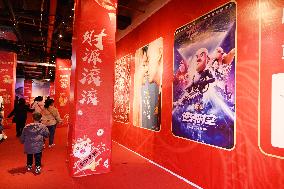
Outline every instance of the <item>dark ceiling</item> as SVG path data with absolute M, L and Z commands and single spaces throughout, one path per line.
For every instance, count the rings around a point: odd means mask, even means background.
M 10 50 L 16 52 L 18 61 L 20 61 L 17 66 L 17 77 L 23 77 L 29 79 L 35 78 L 38 79 L 54 79 L 54 66 L 48 66 L 33 64 L 26 64 L 25 62 L 47 63 L 54 64 L 55 58 L 70 58 L 72 46 L 71 44 L 73 29 L 73 12 L 74 0 L 0 0 L 0 49 Z M 132 19 L 144 13 L 146 8 L 153 0 L 118 0 L 117 25 L 117 30 L 124 30 L 132 23 Z

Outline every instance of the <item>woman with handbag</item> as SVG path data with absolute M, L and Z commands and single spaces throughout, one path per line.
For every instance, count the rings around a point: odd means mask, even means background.
M 43 110 L 41 111 L 42 117 L 42 123 L 47 126 L 48 129 L 50 134 L 49 139 L 49 146 L 50 148 L 54 146 L 54 139 L 56 127 L 57 124 L 62 122 L 62 119 L 61 119 L 57 108 L 54 107 L 54 100 L 52 99 L 47 99 L 45 102 L 45 104 Z

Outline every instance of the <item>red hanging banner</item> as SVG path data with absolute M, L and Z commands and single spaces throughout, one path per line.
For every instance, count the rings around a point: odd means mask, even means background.
M 61 59 L 57 58 L 56 61 L 56 65 L 55 84 L 55 105 L 58 109 L 61 117 L 63 121 L 61 125 L 66 126 L 70 125 L 69 124 L 69 120 L 70 102 L 69 98 L 70 94 L 70 85 L 71 65 L 71 60 L 65 59 Z
M 15 94 L 16 73 L 16 57 L 17 59 L 16 53 L 3 51 L 0 51 L 0 96 L 2 96 L 4 102 L 4 106 L 6 114 L 9 114 L 13 109 Z
M 50 87 L 49 96 L 53 99 L 55 95 L 55 87 L 54 82 L 50 82 Z
M 111 136 L 113 93 L 114 70 L 115 52 L 116 11 L 117 0 L 112 0 L 107 2 L 94 0 L 87 0 L 83 1 L 75 0 L 75 17 L 73 38 L 72 47 L 72 68 L 71 89 L 72 113 L 71 117 L 72 121 L 69 136 L 69 142 L 73 144 L 70 147 L 70 156 L 71 174 L 76 177 L 109 172 L 110 170 L 111 146 Z
M 32 102 L 32 98 L 31 100 L 32 96 L 32 80 L 24 80 L 24 98 L 26 99 L 26 103 L 31 104 Z

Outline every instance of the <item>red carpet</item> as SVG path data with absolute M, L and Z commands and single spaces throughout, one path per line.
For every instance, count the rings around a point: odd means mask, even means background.
M 15 136 L 15 128 L 14 126 L 5 130 L 8 136 L 8 139 L 0 144 L 0 189 L 52 189 L 56 188 L 65 189 L 70 188 L 83 189 L 87 188 L 104 189 L 173 189 L 175 188 L 180 189 L 193 188 L 193 187 L 163 170 L 151 164 L 145 160 L 115 143 L 113 143 L 112 172 L 106 174 L 96 175 L 80 178 L 73 178 L 69 176 L 66 161 L 66 128 L 58 128 L 56 131 L 55 141 L 56 145 L 53 149 L 44 149 L 42 163 L 42 172 L 39 176 L 31 172 L 26 172 L 25 163 L 26 165 L 26 157 L 23 151 L 23 146 Z

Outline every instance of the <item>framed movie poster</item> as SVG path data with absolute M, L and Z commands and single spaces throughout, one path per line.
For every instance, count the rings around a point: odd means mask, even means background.
M 124 123 L 128 123 L 129 121 L 130 105 L 130 89 L 131 81 L 130 70 L 130 66 L 133 60 L 133 56 L 131 55 L 127 55 L 115 61 L 115 74 L 114 95 L 114 106 L 113 115 L 114 121 Z
M 175 136 L 210 145 L 221 148 L 230 149 L 234 148 L 235 134 L 235 45 L 236 23 L 236 3 L 230 2 L 199 18 L 177 29 L 174 38 L 174 68 L 173 91 L 172 130 Z
M 133 110 L 133 125 L 139 127 L 155 131 L 160 131 L 161 107 L 162 78 L 163 68 L 163 38 L 159 38 L 135 51 L 135 62 L 134 85 Z

